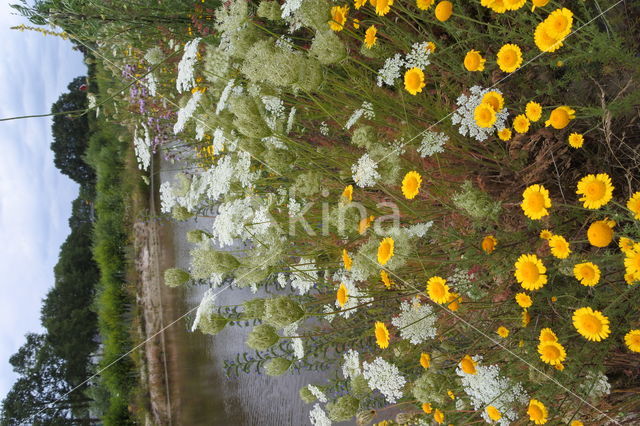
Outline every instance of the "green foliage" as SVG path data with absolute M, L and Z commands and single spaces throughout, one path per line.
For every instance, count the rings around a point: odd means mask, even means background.
M 252 331 L 249 333 L 247 341 L 246 340 L 247 345 L 253 349 L 260 350 L 266 350 L 268 349 L 279 341 L 279 337 L 277 333 L 275 328 L 269 325 L 261 324 L 254 327 Z
M 274 298 L 265 299 L 265 312 L 263 320 L 268 323 L 278 328 L 282 328 L 300 319 L 304 316 L 304 312 L 301 306 L 291 298 L 286 296 L 282 296 Z
M 337 422 L 350 420 L 356 414 L 360 404 L 359 400 L 354 397 L 350 395 L 345 395 L 340 397 L 334 401 L 327 404 L 328 416 L 330 419 Z
M 283 374 L 291 367 L 292 361 L 284 358 L 273 358 L 265 363 L 265 371 L 267 375 L 272 376 L 279 376 Z

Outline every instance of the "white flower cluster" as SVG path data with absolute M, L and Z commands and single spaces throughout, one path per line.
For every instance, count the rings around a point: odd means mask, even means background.
M 156 46 L 147 50 L 147 51 L 144 56 L 144 58 L 149 64 L 153 65 L 157 65 L 164 59 L 164 55 L 161 48 L 157 46 Z
M 518 405 L 526 404 L 529 400 L 529 396 L 522 386 L 505 377 L 501 377 L 499 367 L 495 365 L 484 366 L 479 364 L 482 359 L 483 356 L 477 355 L 471 358 L 478 363 L 476 366 L 476 374 L 467 374 L 458 366 L 456 373 L 460 378 L 465 392 L 470 398 L 473 406 L 475 410 L 482 411 L 483 418 L 490 424 L 491 422 L 486 412 L 486 406 L 492 405 L 501 412 L 502 418 L 496 423 L 503 426 L 516 421 L 518 418 Z
M 293 13 L 297 11 L 301 6 L 303 0 L 287 0 L 282 4 L 281 9 L 281 16 L 284 20 L 285 19 L 293 15 Z
M 285 107 L 283 101 L 279 98 L 275 96 L 263 96 L 261 99 L 265 107 L 267 114 L 265 121 L 271 130 L 276 130 L 276 121 L 284 117 Z
M 320 402 L 325 403 L 327 402 L 327 398 L 325 394 L 317 387 L 313 385 L 308 385 L 307 387 L 308 389 Z
M 417 298 L 413 302 L 403 301 L 400 307 L 401 313 L 392 319 L 392 324 L 400 330 L 400 337 L 415 345 L 425 342 L 427 339 L 431 339 L 435 337 L 437 332 L 436 325 L 437 316 L 430 305 L 426 304 L 420 304 Z
M 331 426 L 332 422 L 324 411 L 319 404 L 315 404 L 313 408 L 309 414 L 310 421 L 313 426 Z
M 143 81 L 149 92 L 149 96 L 155 97 L 157 92 L 157 88 L 158 82 L 156 78 L 153 73 L 149 73 Z
M 449 137 L 443 133 L 427 131 L 424 136 L 420 144 L 418 151 L 423 158 L 439 153 L 443 153 L 445 144 L 449 139 Z
M 389 403 L 396 403 L 398 399 L 402 398 L 403 394 L 402 390 L 407 380 L 401 375 L 399 369 L 394 365 L 377 356 L 373 363 L 363 362 L 363 374 L 368 383 L 370 388 L 379 390 L 384 396 Z
M 295 289 L 301 295 L 307 294 L 311 288 L 315 285 L 318 279 L 318 274 L 317 267 L 314 260 L 311 258 L 306 258 L 302 257 L 298 264 L 292 266 L 292 270 L 290 278 L 291 287 Z
M 319 130 L 321 135 L 325 136 L 329 136 L 329 128 L 326 122 L 324 121 L 320 123 L 320 128 Z
M 289 134 L 292 131 L 295 120 L 295 117 L 297 110 L 295 107 L 292 107 L 289 113 L 286 126 L 285 134 Z
M 377 84 L 380 88 L 384 84 L 390 86 L 394 86 L 396 80 L 402 76 L 401 72 L 403 67 L 410 68 L 419 68 L 423 70 L 430 64 L 429 57 L 431 52 L 427 42 L 418 42 L 413 44 L 410 52 L 403 58 L 402 54 L 397 53 L 392 57 L 386 59 L 382 68 L 378 71 Z
M 144 136 L 139 136 L 137 126 L 134 131 L 134 139 L 133 137 L 135 155 L 137 159 L 139 169 L 145 171 L 149 169 L 151 157 L 151 139 L 149 133 L 148 127 L 142 122 L 142 126 L 144 130 Z
M 231 78 L 223 90 L 220 96 L 217 104 L 215 113 L 218 115 L 226 108 L 226 103 L 234 88 L 235 80 Z
M 580 385 L 580 389 L 588 398 L 592 399 L 596 399 L 600 398 L 609 394 L 611 390 L 611 386 L 606 375 L 601 372 L 589 371 L 586 376 L 584 382 Z
M 360 366 L 359 353 L 353 349 L 349 349 L 343 356 L 344 362 L 342 366 L 342 371 L 345 379 L 352 379 L 362 374 Z
M 220 247 L 231 246 L 236 238 L 245 241 L 250 240 L 253 236 L 263 235 L 269 228 L 270 224 L 267 220 L 266 224 L 264 219 L 268 214 L 265 206 L 254 207 L 255 201 L 250 198 L 244 198 L 231 201 L 220 204 L 216 218 L 214 220 L 212 228 L 213 242 L 218 244 Z
M 339 315 L 347 319 L 357 311 L 356 307 L 373 301 L 373 297 L 366 297 L 364 293 L 357 287 L 356 282 L 365 278 L 357 275 L 361 273 L 354 267 L 350 273 L 343 269 L 339 270 L 332 276 L 332 280 L 338 283 L 344 284 L 347 290 L 348 298 L 344 306 L 340 306 L 336 300 L 335 305 L 336 310 L 342 310 Z
M 193 115 L 199 103 L 203 93 L 199 92 L 194 93 L 185 106 L 179 109 L 177 113 L 177 119 L 173 129 L 175 135 L 183 131 L 184 127 L 188 121 Z
M 404 61 L 407 68 L 419 68 L 423 70 L 430 64 L 429 57 L 431 52 L 428 46 L 428 42 L 417 42 L 412 45 L 411 52 L 407 54 Z
M 485 140 L 492 134 L 505 128 L 505 124 L 508 117 L 508 113 L 506 108 L 502 108 L 501 110 L 496 112 L 496 121 L 493 126 L 486 128 L 481 127 L 477 125 L 474 116 L 475 110 L 481 103 L 483 96 L 488 92 L 493 91 L 502 94 L 500 90 L 491 88 L 485 89 L 479 86 L 474 86 L 470 88 L 470 95 L 461 94 L 456 101 L 459 108 L 452 114 L 452 124 L 459 124 L 459 133 L 463 136 L 467 136 L 472 137 L 481 142 Z
M 215 302 L 216 298 L 216 295 L 213 291 L 213 289 L 208 289 L 205 293 L 197 309 L 195 319 L 191 329 L 192 332 L 197 329 L 202 318 L 213 313 L 216 306 Z
M 293 352 L 294 352 L 294 356 L 298 359 L 304 358 L 304 349 L 303 340 L 300 338 L 293 338 L 291 340 Z M 290 324 L 283 329 L 283 336 L 294 336 L 298 335 L 298 322 L 293 322 L 295 323 Z
M 379 234 L 385 236 L 390 236 L 396 238 L 423 238 L 433 225 L 433 221 L 428 222 L 415 224 L 407 227 L 392 227 L 382 230 L 384 231 Z
M 374 186 L 380 177 L 380 175 L 377 169 L 378 164 L 370 157 L 368 153 L 366 153 L 358 160 L 357 164 L 352 165 L 352 176 L 357 186 L 364 188 Z
M 178 65 L 178 74 L 176 80 L 176 87 L 179 93 L 189 90 L 195 86 L 194 72 L 194 68 L 197 58 L 198 45 L 201 39 L 199 38 L 195 38 L 185 44 L 184 51 L 182 58 Z
M 160 193 L 161 207 L 161 212 L 166 213 L 170 213 L 172 209 L 177 203 L 177 197 L 170 182 L 166 181 L 161 184 L 159 189 Z
M 363 116 L 368 119 L 372 119 L 375 118 L 375 113 L 373 109 L 373 105 L 369 102 L 365 101 L 359 109 L 355 110 L 348 120 L 344 127 L 347 131 Z

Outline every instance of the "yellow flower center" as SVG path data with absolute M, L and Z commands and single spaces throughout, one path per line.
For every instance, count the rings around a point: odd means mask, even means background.
M 555 360 L 559 358 L 561 354 L 560 350 L 556 347 L 552 345 L 546 345 L 542 350 L 545 357 L 551 360 Z
M 556 34 L 552 34 L 552 36 L 565 32 L 569 24 L 569 20 L 563 15 L 560 14 L 550 19 L 552 20 L 548 21 L 549 28 Z
M 531 419 L 535 421 L 539 421 L 543 419 L 544 414 L 541 408 L 536 405 L 530 405 L 528 410 L 528 414 L 529 414 Z
M 470 358 L 466 357 L 464 358 L 463 358 L 460 365 L 462 370 L 466 373 L 469 374 L 476 374 L 476 370 L 475 366 L 473 362 Z
M 442 298 L 445 296 L 446 292 L 443 284 L 439 282 L 436 282 L 432 285 L 431 290 L 432 294 L 437 298 Z
M 582 327 L 592 334 L 600 333 L 602 329 L 602 324 L 600 320 L 596 316 L 589 314 L 584 314 L 581 320 Z
M 593 280 L 595 277 L 595 272 L 591 266 L 587 265 L 583 265 L 580 269 L 580 273 L 583 278 L 587 280 Z
M 421 82 L 420 81 L 420 77 L 418 73 L 414 72 L 410 73 L 407 77 L 407 81 L 409 85 L 412 89 L 417 90 L 419 87 Z
M 565 110 L 561 109 L 557 109 L 551 112 L 550 120 L 552 123 L 553 127 L 558 128 L 564 128 L 569 122 L 569 115 Z
M 512 50 L 508 50 L 503 53 L 501 60 L 504 64 L 505 66 L 510 67 L 514 66 L 515 65 L 517 61 L 517 57 L 516 53 Z
M 520 269 L 523 277 L 527 282 L 534 282 L 538 280 L 540 274 L 538 268 L 536 264 L 532 262 L 526 262 L 521 265 Z
M 528 195 L 527 201 L 527 205 L 530 210 L 537 211 L 544 209 L 545 203 L 545 199 L 542 193 L 536 192 L 537 193 L 532 193 Z
M 606 186 L 604 182 L 598 181 L 593 181 L 588 183 L 585 190 L 585 194 L 588 198 L 592 200 L 596 200 L 600 199 L 604 197 L 606 192 Z

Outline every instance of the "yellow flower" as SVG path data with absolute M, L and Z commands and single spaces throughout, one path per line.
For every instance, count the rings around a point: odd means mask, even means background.
M 556 370 L 563 371 L 565 367 L 564 366 L 562 363 L 557 363 L 559 364 L 554 365 L 554 367 Z
M 612 195 L 614 188 L 612 184 L 611 179 L 607 174 L 603 173 L 595 175 L 591 174 L 584 177 L 578 182 L 576 194 L 583 196 L 578 200 L 582 202 L 584 207 L 590 209 L 597 209 L 607 204 L 612 199 Z
M 485 128 L 489 128 L 493 126 L 497 119 L 496 111 L 492 107 L 491 105 L 485 103 L 481 103 L 475 108 L 474 113 L 474 117 L 476 124 L 480 127 Z
M 436 19 L 442 22 L 446 21 L 452 16 L 453 12 L 453 4 L 449 1 L 442 1 L 437 4 L 435 11 L 435 15 Z
M 340 307 L 344 307 L 349 298 L 348 291 L 344 283 L 341 283 L 337 292 L 336 299 Z
M 487 414 L 492 421 L 497 421 L 501 419 L 502 415 L 498 409 L 493 406 L 489 405 L 486 409 Z
M 572 420 L 569 426 L 584 426 L 584 423 L 581 421 L 577 420 L 573 420 L 573 422 Z
M 525 114 L 520 114 L 515 117 L 515 118 L 513 122 L 513 127 L 515 131 L 521 134 L 522 134 L 526 133 L 529 129 L 530 125 L 530 121 L 529 120 L 526 116 Z
M 505 0 L 481 0 L 481 5 L 488 7 L 492 10 L 497 13 L 502 13 L 506 12 L 507 8 L 506 7 Z
M 553 52 L 559 49 L 563 44 L 562 40 L 554 38 L 549 36 L 546 30 L 546 21 L 542 21 L 544 22 L 539 23 L 534 33 L 534 41 L 536 45 L 541 51 L 546 52 Z
M 587 236 L 589 241 L 591 245 L 602 248 L 608 246 L 612 242 L 613 238 L 613 228 L 615 225 L 615 221 L 605 220 L 595 222 L 590 225 L 587 231 Z
M 515 296 L 516 303 L 521 307 L 525 309 L 531 307 L 533 302 L 531 297 L 525 293 L 517 293 Z
M 599 282 L 601 273 L 598 266 L 590 262 L 584 262 L 586 263 L 575 264 L 573 271 L 575 278 L 579 280 L 582 285 L 590 287 L 595 286 Z
M 551 202 L 548 191 L 543 185 L 535 184 L 526 188 L 523 194 L 523 200 L 521 204 L 521 207 L 525 215 L 531 219 L 536 220 L 548 215 L 549 213 L 547 209 L 551 207 Z
M 370 49 L 371 48 L 376 44 L 377 40 L 377 28 L 374 26 L 376 25 L 372 25 L 366 30 L 365 34 L 364 43 L 365 47 Z
M 331 29 L 332 30 L 337 32 L 343 30 L 346 21 L 349 8 L 348 6 L 335 6 L 331 8 L 331 19 L 328 23 Z
M 521 50 L 518 45 L 512 44 L 504 44 L 500 49 L 497 54 L 497 63 L 499 67 L 502 71 L 510 73 L 515 71 L 522 63 L 522 54 Z
M 551 126 L 556 129 L 563 129 L 568 125 L 571 120 L 575 118 L 575 111 L 567 106 L 561 106 L 554 109 L 551 113 L 549 119 L 545 123 L 545 127 Z
M 345 187 L 342 193 L 342 199 L 346 201 L 351 202 L 352 201 L 353 193 L 353 185 L 349 185 Z
M 389 12 L 394 0 L 376 0 L 375 5 L 376 14 L 380 16 L 384 16 L 385 15 Z
M 476 368 L 477 362 L 472 359 L 470 355 L 465 355 L 460 362 L 459 365 L 462 371 L 467 374 L 475 375 L 477 374 L 477 370 Z
M 634 219 L 640 220 L 640 191 L 635 193 L 634 193 L 628 201 L 626 205 L 626 206 L 633 214 Z
M 553 235 L 553 233 L 549 230 L 545 229 L 540 232 L 539 237 L 542 239 L 550 239 Z
M 566 352 L 563 346 L 557 342 L 543 341 L 538 346 L 538 352 L 542 361 L 548 364 L 553 365 L 561 364 L 566 358 Z
M 389 289 L 391 288 L 392 282 L 388 274 L 385 270 L 381 270 L 380 273 L 381 279 L 386 288 Z
M 430 8 L 435 2 L 435 0 L 416 0 L 416 6 L 421 10 L 426 10 Z
M 569 244 L 563 236 L 558 235 L 554 235 L 548 240 L 551 250 L 551 254 L 555 257 L 559 259 L 564 259 L 568 257 L 571 252 Z
M 499 92 L 495 91 L 489 91 L 482 97 L 481 103 L 485 103 L 490 105 L 496 113 L 503 109 L 504 105 L 504 97 Z
M 443 423 L 445 418 L 444 414 L 441 410 L 437 409 L 436 409 L 433 415 L 434 417 L 434 421 L 439 424 Z
M 507 141 L 511 139 L 512 135 L 512 131 L 508 128 L 504 128 L 497 133 L 500 140 Z
M 573 14 L 569 9 L 563 8 L 554 10 L 545 20 L 545 30 L 548 36 L 555 39 L 560 40 L 564 39 L 571 31 L 573 20 Z
M 449 303 L 446 307 L 452 311 L 457 311 L 459 308 L 460 303 L 462 299 L 459 293 L 450 292 L 447 301 Z
M 528 119 L 532 122 L 536 122 L 541 118 L 542 112 L 542 106 L 538 103 L 533 101 L 529 101 L 531 102 L 528 102 L 525 109 L 525 113 Z
M 394 241 L 391 237 L 387 237 L 382 240 L 379 246 L 377 254 L 377 259 L 380 264 L 385 265 L 393 257 L 394 253 Z
M 421 176 L 418 172 L 414 171 L 410 171 L 404 176 L 402 183 L 402 192 L 406 199 L 413 199 L 419 192 L 421 186 L 422 180 Z
M 547 409 L 543 403 L 535 399 L 531 399 L 527 410 L 527 414 L 529 415 L 530 420 L 537 424 L 543 424 L 547 423 L 548 419 L 548 413 Z
M 521 8 L 526 2 L 526 0 L 504 0 L 506 8 L 509 10 L 517 10 Z
M 521 318 L 521 323 L 523 328 L 526 327 L 527 327 L 531 320 L 531 317 L 528 311 L 526 309 L 522 311 Z
M 359 9 L 367 3 L 367 0 L 354 0 L 354 5 L 355 9 Z
M 464 66 L 466 70 L 471 72 L 482 71 L 484 70 L 484 65 L 486 61 L 481 55 L 479 51 L 474 50 L 470 50 L 466 55 L 463 62 Z
M 540 331 L 539 340 L 541 342 L 556 342 L 559 340 L 558 339 L 555 333 L 549 328 L 544 328 Z
M 508 337 L 509 333 L 510 333 L 508 329 L 506 327 L 502 326 L 499 326 L 496 332 L 500 337 L 504 338 Z
M 584 138 L 582 134 L 576 133 L 571 133 L 568 138 L 568 142 L 571 147 L 577 149 L 582 147 L 584 142 Z
M 385 324 L 381 322 L 375 322 L 375 332 L 376 342 L 379 347 L 383 349 L 387 348 L 389 345 L 389 333 L 387 328 Z
M 455 394 L 450 390 L 448 390 L 447 393 L 449 397 L 453 400 L 455 400 Z
M 449 293 L 449 288 L 447 284 L 446 285 L 446 280 L 438 276 L 434 276 L 428 280 L 427 285 L 427 292 L 430 299 L 439 304 L 443 304 L 448 301 Z
M 418 93 L 422 92 L 422 90 L 426 85 L 424 77 L 424 72 L 419 68 L 414 67 L 406 71 L 404 77 L 404 87 L 410 94 L 415 95 Z
M 640 329 L 635 329 L 628 332 L 624 337 L 625 343 L 630 350 L 634 352 L 640 352 Z
M 516 269 L 515 274 L 516 279 L 525 290 L 533 291 L 542 288 L 547 282 L 546 268 L 540 259 L 534 254 L 524 254 L 520 256 L 515 264 Z
M 347 271 L 350 271 L 353 263 L 352 259 L 349 255 L 346 249 L 343 249 L 342 256 L 344 266 Z
M 609 323 L 609 319 L 599 311 L 596 311 L 589 307 L 584 307 L 576 310 L 572 317 L 573 325 L 582 336 L 591 341 L 600 341 L 607 338 L 610 333 Z
M 634 242 L 630 239 L 626 237 L 621 237 L 619 240 L 619 246 L 622 252 L 626 254 L 626 253 L 633 250 Z
M 490 254 L 494 251 L 498 243 L 497 239 L 492 235 L 489 235 L 484 237 L 481 244 L 482 249 L 485 253 Z
M 430 53 L 434 53 L 436 50 L 436 46 L 434 42 L 428 41 L 425 47 L 426 51 L 427 49 Z
M 360 220 L 358 227 L 358 230 L 359 234 L 363 235 L 370 226 L 373 221 L 374 221 L 375 217 L 373 215 L 368 217 L 366 217 Z
M 431 358 L 429 354 L 427 353 L 421 353 L 420 360 L 420 364 L 424 369 L 428 369 L 430 366 L 431 362 Z
M 549 2 L 551 0 L 532 0 L 533 5 L 531 11 L 534 11 L 536 7 L 542 7 L 546 6 Z
M 640 243 L 635 243 L 632 250 L 625 253 L 625 257 L 624 264 L 626 269 L 626 273 L 634 275 L 634 281 L 640 280 Z
M 354 18 L 352 24 L 355 29 L 359 29 L 360 27 L 360 22 L 359 20 Z
M 421 407 L 423 411 L 427 414 L 430 414 L 433 410 L 433 409 L 430 403 L 423 403 Z

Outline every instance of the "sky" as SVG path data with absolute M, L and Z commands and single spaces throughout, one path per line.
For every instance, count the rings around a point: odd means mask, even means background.
M 16 378 L 8 361 L 10 356 L 24 343 L 24 335 L 29 332 L 43 332 L 40 322 L 40 309 L 42 300 L 53 284 L 53 268 L 57 261 L 60 246 L 69 233 L 68 220 L 71 213 L 71 203 L 78 195 L 78 185 L 58 171 L 53 164 L 53 154 L 49 147 L 52 141 L 50 117 L 0 122 L 0 384 L 0 399 L 4 398 Z M 0 1 L 0 49 L 2 56 L 0 63 L 0 118 L 24 115 L 49 113 L 51 104 L 65 91 L 69 82 L 75 77 L 87 74 L 81 53 L 72 50 L 71 42 L 34 32 L 10 30 L 11 25 L 30 24 L 21 17 L 13 15 L 6 1 Z

